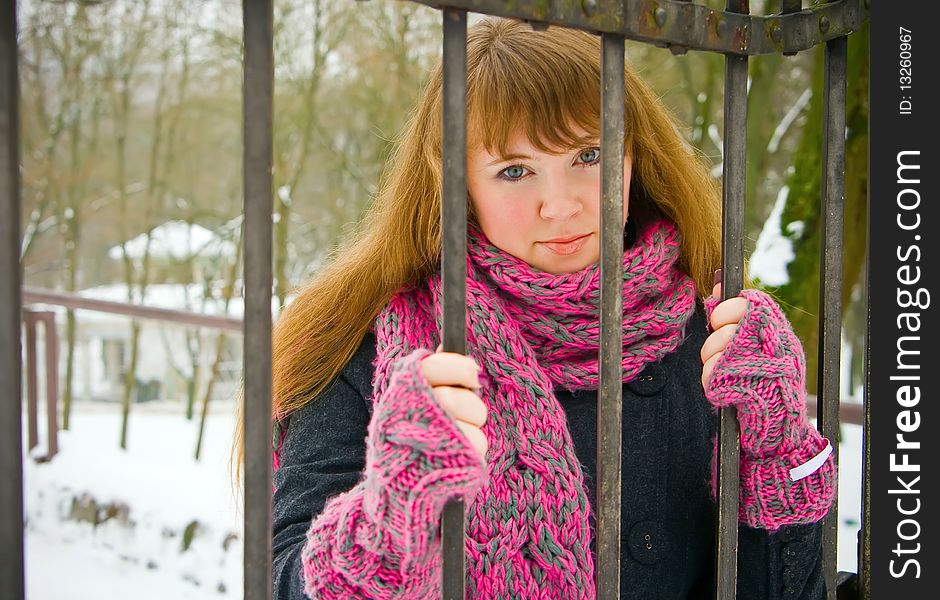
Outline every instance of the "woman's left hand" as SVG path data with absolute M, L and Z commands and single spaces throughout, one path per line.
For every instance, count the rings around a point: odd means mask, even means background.
M 809 423 L 805 413 L 805 355 L 800 342 L 779 305 L 764 291 L 743 288 L 735 298 L 720 301 L 721 286 L 716 284 L 704 303 L 711 333 L 702 348 L 704 395 L 713 409 L 734 407 L 740 430 L 740 521 L 752 527 L 774 530 L 783 525 L 816 522 L 826 514 L 834 498 L 836 483 L 836 469 L 829 442 Z M 820 458 L 824 461 L 808 473 L 796 469 Z M 714 494 L 718 460 L 716 454 L 712 461 Z
M 725 349 L 736 333 L 739 324 L 747 309 L 748 299 L 740 297 L 736 297 L 722 301 L 713 309 L 709 322 L 712 332 L 703 344 L 701 351 L 701 359 L 703 363 L 702 382 L 703 388 L 707 389 L 715 365 Z M 716 299 L 721 297 L 721 283 L 719 282 L 713 288 L 712 297 Z

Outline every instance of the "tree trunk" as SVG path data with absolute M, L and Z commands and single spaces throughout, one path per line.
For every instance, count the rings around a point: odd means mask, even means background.
M 823 125 L 823 103 L 824 47 L 819 47 L 816 52 L 813 82 L 813 94 L 808 111 L 808 119 L 794 159 L 794 171 L 788 180 L 789 194 L 781 219 L 781 233 L 792 240 L 795 258 L 788 266 L 789 281 L 777 291 L 793 327 L 807 349 L 807 389 L 811 391 L 817 388 L 819 279 L 821 223 L 820 209 Z M 868 67 L 868 22 L 858 32 L 848 38 L 848 74 L 846 104 L 847 133 L 845 158 L 846 174 L 845 180 L 842 309 L 844 315 L 863 267 L 867 225 Z
M 130 357 L 125 374 L 125 379 L 121 405 L 122 407 L 122 414 L 120 440 L 120 448 L 127 450 L 127 437 L 130 406 L 136 381 L 136 366 L 138 358 L 138 345 L 140 329 L 140 325 L 137 321 L 133 321 L 131 330 Z
M 226 337 L 224 333 L 219 333 L 217 339 L 215 357 L 208 378 L 202 401 L 200 421 L 195 452 L 195 461 L 200 459 L 201 450 L 209 404 L 214 384 L 218 376 L 220 363 L 222 359 Z M 241 262 L 241 254 L 243 237 L 238 235 L 234 260 L 229 267 L 226 284 L 222 292 L 224 303 L 223 314 L 227 314 L 234 292 L 234 288 Z

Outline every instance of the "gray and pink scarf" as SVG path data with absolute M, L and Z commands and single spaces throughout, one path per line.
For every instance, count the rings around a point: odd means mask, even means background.
M 490 411 L 483 430 L 489 442 L 487 484 L 480 489 L 468 510 L 466 543 L 469 593 L 478 598 L 537 597 L 595 598 L 594 567 L 590 549 L 589 507 L 581 469 L 555 389 L 598 389 L 600 269 L 598 263 L 574 273 L 554 275 L 541 272 L 492 245 L 478 229 L 468 229 L 467 327 L 469 355 L 482 366 L 480 395 Z M 677 267 L 681 244 L 678 230 L 670 221 L 656 220 L 645 225 L 623 257 L 623 382 L 631 381 L 650 363 L 675 350 L 684 338 L 685 326 L 695 309 L 695 282 Z M 375 398 L 381 397 L 389 383 L 395 361 L 420 347 L 433 351 L 441 341 L 441 278 L 439 272 L 422 284 L 401 290 L 373 323 L 377 338 L 374 386 Z

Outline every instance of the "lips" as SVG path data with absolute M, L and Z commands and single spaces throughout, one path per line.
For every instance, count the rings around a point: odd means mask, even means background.
M 572 236 L 562 237 L 547 240 L 543 243 L 568 243 L 590 234 L 582 234 L 580 235 L 576 235 Z
M 545 247 L 555 253 L 561 255 L 571 255 L 581 250 L 590 238 L 591 234 L 584 234 L 586 235 L 563 238 L 557 238 L 553 241 L 539 242 Z

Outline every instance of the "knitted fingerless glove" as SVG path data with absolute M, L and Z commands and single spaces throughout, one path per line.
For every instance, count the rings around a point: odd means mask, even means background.
M 805 417 L 805 355 L 799 341 L 782 311 L 766 293 L 755 290 L 743 290 L 740 295 L 748 300 L 748 307 L 733 338 L 718 359 L 705 392 L 706 398 L 717 409 L 728 406 L 736 406 L 741 435 L 739 510 L 740 521 L 752 527 L 773 530 L 785 525 L 820 521 L 826 514 L 834 497 L 836 486 L 836 468 L 832 455 L 828 455 L 820 467 L 806 477 L 791 474 L 791 469 L 805 464 L 825 450 L 828 443 Z M 708 318 L 720 300 L 709 297 L 705 302 Z M 713 463 L 713 494 L 715 482 L 716 459 Z
M 421 360 L 432 352 L 419 348 L 395 362 L 387 389 L 375 403 L 375 410 L 368 432 L 364 478 L 354 489 L 328 500 L 323 511 L 312 523 L 301 555 L 306 594 L 312 598 L 430 598 L 440 596 L 440 540 L 438 534 L 440 515 L 447 500 L 461 496 L 468 506 L 485 481 L 486 473 L 482 459 L 453 421 L 438 404 L 420 370 Z

